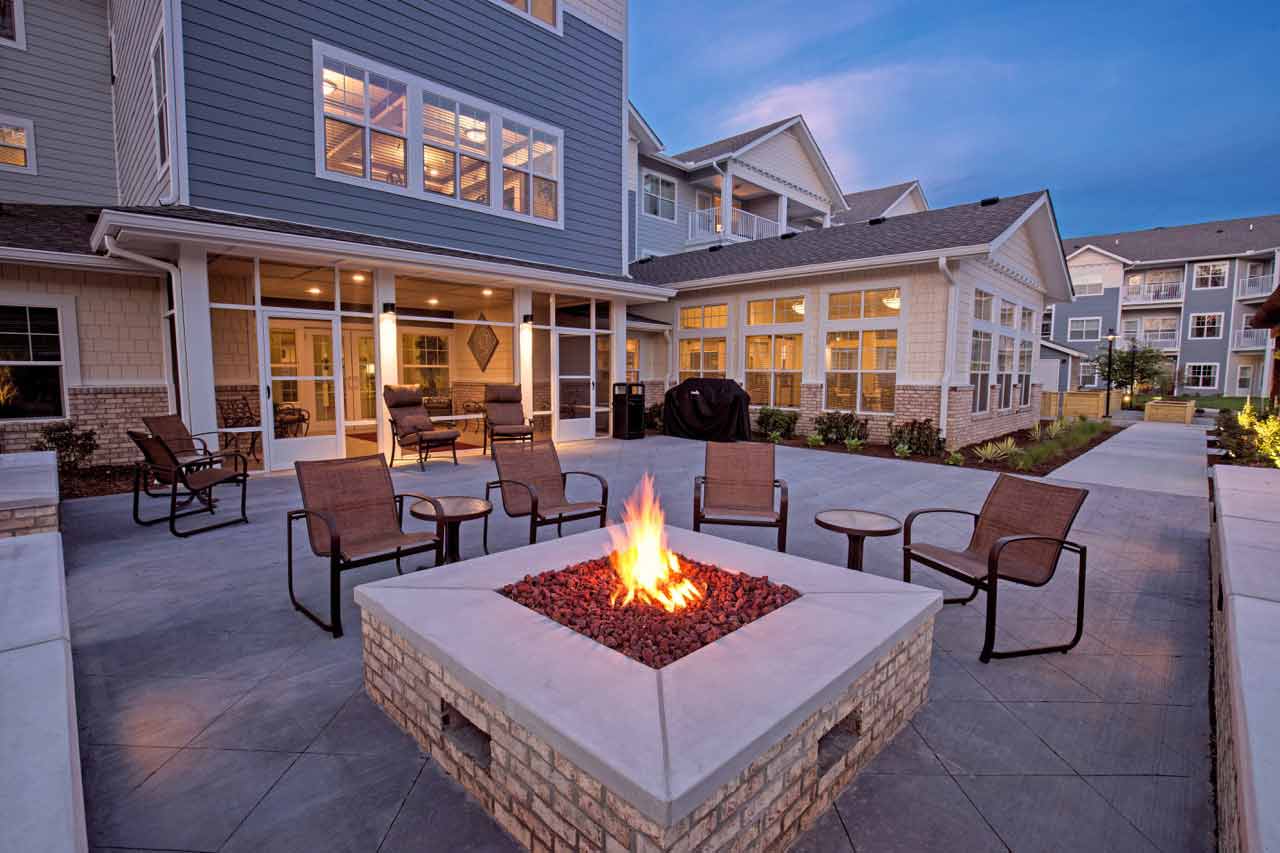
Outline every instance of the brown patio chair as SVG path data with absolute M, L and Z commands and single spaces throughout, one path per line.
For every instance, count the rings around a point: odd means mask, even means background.
M 383 391 L 384 401 L 388 409 L 393 438 L 392 449 L 392 464 L 394 465 L 397 447 L 410 451 L 417 450 L 419 469 L 425 471 L 425 462 L 433 448 L 448 448 L 452 451 L 453 463 L 457 464 L 456 442 L 460 435 L 457 429 L 437 429 L 424 405 L 423 397 L 418 387 L 413 385 L 385 385 Z
M 133 491 L 133 519 L 138 525 L 149 526 L 167 521 L 171 534 L 182 538 L 239 523 L 247 523 L 246 504 L 248 475 L 247 461 L 243 454 L 230 452 L 203 455 L 186 462 L 181 461 L 167 442 L 157 435 L 129 429 L 128 434 L 144 458 L 136 464 Z M 178 530 L 177 519 L 204 513 L 213 514 L 217 511 L 212 489 L 225 484 L 240 487 L 240 517 L 187 530 Z M 168 513 L 153 519 L 143 519 L 140 512 L 140 496 L 143 492 L 152 497 L 167 497 L 169 501 Z M 154 493 L 149 488 L 153 482 L 167 490 L 167 495 Z M 194 502 L 198 504 L 195 508 L 180 511 L 180 508 Z
M 703 475 L 696 476 L 694 484 L 693 529 L 698 532 L 703 524 L 728 525 L 777 528 L 777 550 L 785 553 L 789 502 L 787 482 L 775 477 L 775 448 L 772 444 L 749 442 L 707 442 Z M 775 509 L 774 491 L 779 491 L 779 500 Z
M 534 430 L 532 420 L 524 417 L 520 385 L 489 384 L 485 386 L 485 420 L 483 446 L 483 452 L 487 452 L 488 447 L 497 443 L 514 441 L 532 443 Z
M 511 517 L 530 517 L 529 542 L 536 543 L 538 527 L 555 524 L 560 536 L 563 523 L 598 516 L 601 529 L 605 526 L 608 501 L 608 484 L 601 476 L 585 471 L 562 471 L 554 444 L 548 441 L 518 445 L 494 445 L 492 449 L 499 479 L 486 483 L 486 500 L 494 489 L 500 487 L 504 511 Z M 601 485 L 600 501 L 570 502 L 565 493 L 568 475 L 579 475 L 595 479 Z M 486 515 L 484 531 L 486 548 L 488 520 Z
M 193 434 L 179 415 L 175 414 L 148 416 L 142 418 L 143 423 L 151 434 L 162 439 L 179 461 L 184 463 L 193 461 L 200 457 L 209 456 L 211 451 L 204 436 L 218 436 L 218 431 L 212 431 Z
M 437 566 L 443 561 L 443 509 L 437 501 L 420 494 L 396 494 L 385 456 L 374 454 L 368 456 L 328 460 L 294 462 L 304 508 L 287 511 L 287 563 L 289 594 L 294 607 L 337 639 L 343 635 L 340 599 L 340 576 L 342 572 L 394 559 L 396 571 L 401 574 L 401 558 L 435 550 Z M 305 517 L 311 550 L 316 556 L 329 559 L 330 621 L 326 623 L 298 601 L 294 591 L 293 548 L 294 523 Z M 406 498 L 429 501 L 435 507 L 436 531 L 408 532 L 403 531 L 404 502 Z
M 904 525 L 903 579 L 910 583 L 913 560 L 972 586 L 974 591 L 966 597 L 944 599 L 945 604 L 968 604 L 983 590 L 987 595 L 985 639 L 980 661 L 1071 650 L 1082 638 L 1087 555 L 1086 546 L 1065 539 L 1089 491 L 1083 489 L 1056 485 L 1002 474 L 990 491 L 979 514 L 957 509 L 935 508 L 917 510 L 908 515 Z M 1066 644 L 998 652 L 994 650 L 998 598 L 997 585 L 1000 580 L 1033 587 L 1043 586 L 1053 578 L 1062 550 L 1071 551 L 1079 556 L 1077 615 L 1075 636 Z M 972 516 L 975 526 L 965 550 L 955 550 L 935 545 L 912 542 L 912 526 L 919 516 L 935 513 L 957 513 Z

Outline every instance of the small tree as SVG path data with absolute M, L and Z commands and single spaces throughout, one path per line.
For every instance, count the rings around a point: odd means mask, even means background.
M 1129 386 L 1132 390 L 1144 386 L 1159 388 L 1167 384 L 1169 373 L 1168 363 L 1163 352 L 1159 349 L 1147 346 L 1136 346 L 1125 349 L 1116 349 L 1109 358 L 1104 348 L 1091 360 L 1095 365 L 1099 379 L 1104 381 L 1110 367 L 1113 386 Z

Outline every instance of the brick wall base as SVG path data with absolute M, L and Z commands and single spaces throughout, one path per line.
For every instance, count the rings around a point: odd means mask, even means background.
M 366 692 L 379 706 L 477 800 L 523 848 L 540 853 L 567 851 L 606 851 L 610 853 L 656 853 L 703 850 L 784 851 L 829 808 L 837 795 L 888 744 L 926 700 L 932 641 L 932 620 L 889 650 L 876 666 L 854 681 L 837 700 L 816 712 L 674 826 L 662 827 L 645 817 L 622 798 L 461 683 L 445 666 L 414 648 L 366 611 L 362 618 Z
M 1218 833 L 1218 853 L 1239 853 L 1242 845 L 1236 760 L 1237 748 L 1230 677 L 1231 661 L 1230 633 L 1226 621 L 1226 608 L 1210 607 L 1212 616 L 1211 621 L 1213 665 L 1213 691 L 1216 751 L 1215 772 Z M 1222 594 L 1223 584 L 1219 532 L 1215 523 L 1211 528 L 1209 539 L 1211 560 L 1212 588 L 1215 596 Z
M 127 464 L 140 458 L 126 434 L 127 429 L 143 429 L 142 417 L 169 413 L 167 390 L 164 386 L 78 386 L 68 388 L 68 416 L 81 429 L 96 429 L 99 447 L 89 464 Z M 45 423 L 12 422 L 0 425 L 0 452 L 23 452 L 31 449 Z
M 45 504 L 5 509 L 0 509 L 0 539 L 47 532 L 56 532 L 60 529 L 58 504 Z
M 1015 431 L 1030 428 L 1040 421 L 1041 385 L 1033 384 L 1029 405 L 1002 412 L 993 410 L 978 414 L 972 414 L 973 386 L 951 387 L 949 396 L 946 446 L 950 451 Z M 1018 389 L 1016 385 L 1013 393 L 1016 401 L 1018 395 Z

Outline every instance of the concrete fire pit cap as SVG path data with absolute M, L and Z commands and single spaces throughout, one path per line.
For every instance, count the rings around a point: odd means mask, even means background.
M 555 570 L 608 553 L 610 539 L 603 529 L 358 586 L 356 602 L 425 655 L 440 662 L 458 680 L 664 827 L 674 825 L 811 715 L 840 696 L 849 685 L 942 608 L 938 591 L 668 526 L 669 547 L 688 557 L 794 586 L 803 596 L 660 670 L 654 670 L 502 596 L 495 590 L 528 575 Z

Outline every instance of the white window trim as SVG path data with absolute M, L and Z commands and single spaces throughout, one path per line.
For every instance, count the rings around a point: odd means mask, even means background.
M 1185 388 L 1191 388 L 1197 390 L 1215 390 L 1219 388 L 1220 372 L 1220 366 L 1218 362 L 1189 362 L 1184 364 L 1183 377 L 1183 384 Z M 1189 385 L 1187 382 L 1192 367 L 1213 367 L 1212 374 L 1213 384 L 1209 385 Z
M 1191 278 L 1191 289 L 1196 290 L 1209 290 L 1224 289 L 1228 287 L 1231 274 L 1231 266 L 1229 261 L 1216 261 L 1210 262 L 1198 263 L 1193 266 Z M 1225 266 L 1225 271 L 1223 277 L 1223 284 L 1216 286 L 1197 286 L 1199 270 L 1204 267 L 1213 267 L 1215 266 Z
M 1197 312 L 1189 314 L 1188 319 L 1187 336 L 1187 340 L 1222 340 L 1224 332 L 1224 312 Z M 1194 334 L 1195 324 L 1196 317 L 1217 317 L 1217 326 L 1218 334 L 1214 335 L 1203 335 L 1199 336 Z
M 563 230 L 565 226 L 565 181 L 564 156 L 565 134 L 562 129 L 480 98 L 317 40 L 313 40 L 313 125 L 315 174 L 318 178 L 445 205 L 528 224 Z M 330 172 L 325 169 L 323 66 L 325 57 L 356 65 L 368 72 L 379 74 L 405 83 L 407 88 L 406 187 L 399 187 L 367 178 Z M 489 204 L 485 205 L 426 191 L 423 187 L 421 148 L 423 144 L 422 113 L 421 105 L 423 90 L 488 111 L 490 118 L 489 149 L 490 192 Z M 517 213 L 503 208 L 501 127 L 504 120 L 555 136 L 557 140 L 557 220 L 536 218 L 532 213 Z
M 5 114 L 0 114 L 0 124 L 4 124 L 22 127 L 26 135 L 26 142 L 27 166 L 19 166 L 0 164 L 0 171 L 23 174 L 38 175 L 34 126 L 33 120 Z
M 639 198 L 640 215 L 670 224 L 679 224 L 679 186 L 677 179 L 663 173 L 648 169 L 643 169 L 640 177 Z M 645 202 L 645 178 L 650 176 L 671 183 L 673 187 L 673 216 L 669 219 L 658 214 L 651 214 L 647 212 Z M 502 0 L 495 0 L 495 2 L 502 2 Z
M 851 410 L 830 408 L 827 404 L 827 375 L 832 372 L 857 374 L 859 378 L 856 392 L 854 413 L 863 416 L 892 416 L 896 410 L 896 394 L 894 411 L 869 411 L 858 408 L 861 402 L 861 377 L 864 373 L 884 375 L 893 374 L 895 386 L 900 384 L 900 371 L 904 364 L 903 355 L 906 349 L 905 334 L 903 328 L 907 310 L 907 288 L 904 283 L 878 282 L 860 282 L 854 285 L 834 285 L 822 291 L 817 301 L 820 312 L 817 344 L 821 350 L 822 412 L 842 412 Z M 827 338 L 829 333 L 878 331 L 892 330 L 897 332 L 897 347 L 894 371 L 864 370 L 861 366 L 861 338 L 859 338 L 859 366 L 854 371 L 831 371 L 827 359 Z M 899 290 L 900 306 L 897 316 L 867 318 L 866 317 L 830 320 L 830 297 L 848 293 L 895 289 Z M 781 329 L 795 324 L 782 324 Z M 865 313 L 865 296 L 863 308 Z
M 168 47 L 165 41 L 163 21 L 150 43 L 147 56 L 148 79 L 150 83 L 152 136 L 156 141 L 155 159 L 157 175 L 161 177 L 167 174 L 170 166 L 171 150 L 169 139 L 171 132 L 173 117 L 168 109 L 170 85 L 167 62 Z M 155 53 L 158 46 L 161 51 L 161 71 L 162 77 L 165 119 L 163 136 L 161 135 L 158 121 L 162 106 L 157 97 L 155 73 Z
M 12 48 L 25 51 L 27 47 L 25 28 L 24 0 L 14 0 L 15 35 L 14 39 L 0 39 L 0 47 Z
M 970 332 L 969 339 L 969 356 L 967 376 L 972 380 L 973 375 L 980 372 L 974 370 L 973 347 L 975 334 L 981 333 L 989 337 L 989 350 L 986 363 L 987 367 L 986 371 L 980 374 L 987 377 L 985 384 L 986 393 L 986 404 L 979 408 L 974 408 L 982 398 L 981 390 L 982 386 L 974 385 L 971 411 L 971 415 L 987 414 L 992 411 L 991 390 L 993 386 L 994 369 L 998 343 L 998 333 L 988 328 L 973 327 Z
M 1235 386 L 1234 384 L 1233 392 L 1237 394 L 1241 391 L 1241 374 L 1246 368 L 1250 371 L 1249 378 L 1249 387 L 1246 393 L 1251 393 L 1252 389 L 1252 383 L 1254 372 L 1254 365 L 1251 363 L 1238 363 L 1237 366 Z
M 1101 332 L 1102 324 L 1102 316 L 1085 316 L 1068 318 L 1067 327 L 1067 342 L 1096 342 L 1102 340 Z M 1096 337 L 1072 337 L 1072 323 L 1083 322 L 1093 320 L 1098 321 L 1098 332 Z
M 747 335 L 756 334 L 783 334 L 794 333 L 798 330 L 802 333 L 809 319 L 808 312 L 811 308 L 807 292 L 798 292 L 763 295 L 748 294 L 743 297 L 743 308 L 742 327 Z M 802 307 L 799 320 L 786 322 L 776 322 L 777 300 L 800 300 Z M 750 309 L 751 303 L 768 301 L 773 304 L 773 322 L 762 324 L 750 324 Z
M 533 15 L 532 12 L 519 9 L 504 0 L 490 0 L 504 9 L 544 29 L 559 35 L 563 36 L 563 14 L 564 0 L 556 0 L 556 20 L 553 26 Z
M 772 324 L 768 326 L 747 326 L 744 322 L 742 370 L 742 384 L 745 390 L 747 384 L 746 377 L 748 373 L 768 374 L 769 378 L 769 400 L 765 402 L 752 402 L 751 407 L 757 408 L 766 406 L 786 411 L 799 411 L 801 405 L 787 406 L 781 405 L 774 401 L 776 393 L 776 377 L 780 374 L 794 374 L 799 376 L 801 389 L 804 383 L 805 339 L 805 330 L 801 324 Z M 776 367 L 777 356 L 776 341 L 778 337 L 800 337 L 798 353 L 802 365 L 796 369 L 781 369 Z M 768 337 L 770 341 L 770 369 L 753 369 L 748 366 L 748 351 L 747 340 L 751 337 Z
M 16 306 L 54 308 L 58 311 L 61 361 L 41 363 L 48 365 L 58 364 L 62 368 L 61 379 L 63 403 L 63 416 L 50 418 L 0 419 L 0 423 L 20 423 L 24 424 L 55 423 L 65 421 L 72 417 L 69 405 L 69 388 L 81 385 L 81 364 L 78 343 L 78 333 L 76 297 L 72 295 L 33 293 L 23 290 L 0 288 L 0 304 Z

